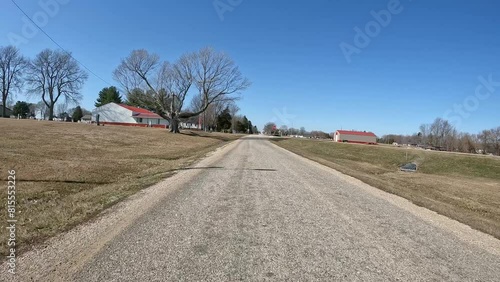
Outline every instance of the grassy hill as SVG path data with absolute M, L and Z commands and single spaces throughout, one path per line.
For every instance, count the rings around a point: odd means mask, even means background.
M 0 175 L 6 189 L 7 185 L 7 171 L 15 169 L 17 178 L 17 232 L 18 250 L 24 250 L 31 245 L 72 227 L 91 218 L 106 208 L 146 187 L 158 182 L 172 174 L 177 169 L 188 165 L 222 144 L 241 137 L 237 135 L 210 133 L 193 133 L 188 131 L 183 134 L 172 134 L 163 129 L 141 128 L 113 126 L 98 127 L 94 125 L 70 123 L 24 120 L 0 119 Z M 3 211 L 0 216 L 1 238 L 7 238 L 6 215 Z M 6 240 L 0 240 L 2 256 L 7 249 Z M 7 203 L 7 193 L 1 193 L 1 203 Z
M 425 207 L 469 225 L 474 228 L 493 235 L 500 239 L 500 157 L 408 149 L 388 146 L 377 146 L 359 145 L 322 141 L 298 139 L 279 139 L 274 142 L 278 145 L 293 152 L 328 166 L 380 189 L 403 197 L 418 205 Z M 398 171 L 401 165 L 412 161 L 419 165 L 417 173 L 407 173 Z

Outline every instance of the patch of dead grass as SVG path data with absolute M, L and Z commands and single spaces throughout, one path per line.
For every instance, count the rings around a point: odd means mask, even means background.
M 332 142 L 320 142 L 311 140 L 283 139 L 274 141 L 276 144 L 295 153 L 335 169 L 380 189 L 405 198 L 418 205 L 428 208 L 500 239 L 500 159 L 496 157 L 481 156 L 414 150 L 409 150 L 384 146 L 372 146 L 345 144 L 340 144 Z M 416 173 L 406 173 L 398 171 L 399 165 L 413 161 L 419 162 L 420 170 Z M 408 161 L 406 155 L 407 151 L 409 155 Z
M 24 251 L 34 244 L 41 243 L 46 239 L 90 219 L 101 211 L 127 197 L 170 176 L 175 170 L 189 165 L 212 150 L 228 141 L 238 139 L 241 135 L 195 132 L 187 131 L 182 134 L 173 134 L 161 129 L 108 126 L 100 127 L 84 124 L 23 120 L 0 119 L 0 177 L 4 183 L 1 195 L 2 207 L 7 200 L 7 170 L 15 169 L 17 179 L 17 251 Z M 0 243 L 1 255 L 6 254 L 6 211 L 2 208 L 0 218 L 1 238 Z

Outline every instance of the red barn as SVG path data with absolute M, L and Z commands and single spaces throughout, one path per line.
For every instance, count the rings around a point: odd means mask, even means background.
M 363 132 L 359 131 L 337 130 L 334 137 L 334 141 L 337 142 L 360 143 L 358 144 L 377 144 L 377 137 L 374 133 L 370 132 L 363 131 Z

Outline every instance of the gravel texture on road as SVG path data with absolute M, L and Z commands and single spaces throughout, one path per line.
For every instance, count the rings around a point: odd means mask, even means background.
M 319 281 L 500 281 L 500 241 L 492 237 L 423 208 L 416 206 L 401 198 L 386 193 L 273 145 L 265 138 L 249 137 L 231 143 L 195 165 L 121 203 L 93 222 L 50 240 L 45 249 L 29 252 L 21 259 L 18 280 L 102 281 Z

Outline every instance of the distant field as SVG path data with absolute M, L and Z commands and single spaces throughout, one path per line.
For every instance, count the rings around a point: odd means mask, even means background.
M 188 165 L 205 154 L 228 141 L 239 139 L 239 135 L 211 133 L 192 133 L 188 130 L 182 134 L 172 134 L 163 129 L 141 128 L 110 126 L 98 127 L 94 125 L 40 121 L 0 119 L 0 173 L 2 182 L 1 204 L 3 208 L 6 202 L 7 170 L 15 169 L 17 176 L 18 209 L 17 240 L 20 245 L 18 250 L 24 250 L 32 244 L 41 242 L 47 238 L 87 220 L 103 210 L 128 196 L 169 176 L 177 169 Z M 1 232 L 0 252 L 3 256 L 7 250 L 6 241 L 6 211 L 2 208 L 0 219 Z
M 428 151 L 385 146 L 344 144 L 325 141 L 290 139 L 278 139 L 273 141 L 278 145 L 293 152 L 333 168 L 341 172 L 359 179 L 375 187 L 400 196 L 406 198 L 416 204 L 425 207 L 469 225 L 474 228 L 490 234 L 500 239 L 500 158 L 487 156 Z M 419 164 L 419 171 L 415 173 L 407 173 L 398 171 L 399 166 L 409 162 L 415 162 Z

